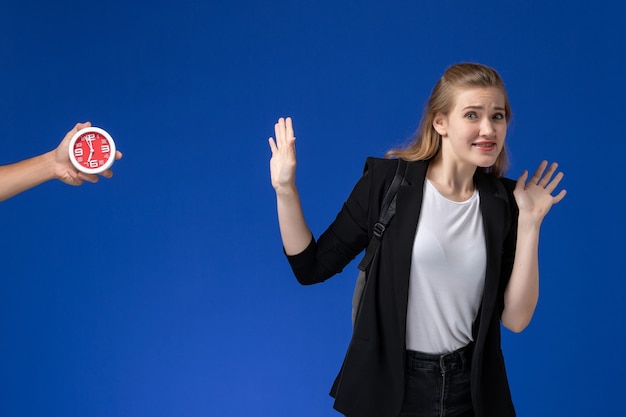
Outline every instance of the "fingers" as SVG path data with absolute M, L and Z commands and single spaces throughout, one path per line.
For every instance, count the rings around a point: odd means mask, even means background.
M 113 174 L 113 171 L 109 169 L 99 174 L 101 175 L 105 178 L 109 179 L 112 178 Z
M 96 174 L 86 174 L 82 172 L 78 172 L 78 178 L 83 181 L 86 181 L 92 183 L 97 183 L 99 179 L 98 175 Z M 111 175 L 112 177 L 112 172 L 109 170 L 106 171 L 101 174 L 106 177 L 107 171 L 109 176 L 106 178 L 110 178 Z
M 91 122 L 87 121 L 88 122 L 80 122 L 75 125 L 73 129 L 69 132 L 67 133 L 69 134 L 71 133 L 72 135 L 81 130 L 88 127 L 91 127 Z
M 78 171 L 72 170 L 68 170 L 60 179 L 64 182 L 71 185 L 76 186 L 81 186 L 84 182 L 95 183 L 99 182 L 99 175 L 105 178 L 110 179 L 113 175 L 113 170 L 109 169 L 99 174 L 88 174 Z
M 544 188 L 551 193 L 554 191 L 562 179 L 563 179 L 564 175 L 562 172 L 557 173 L 554 177 Z M 543 180 L 542 183 L 544 182 Z
M 295 139 L 294 133 L 293 124 L 291 117 L 285 118 L 279 118 L 277 122 L 274 127 L 275 133 L 275 142 L 271 137 L 270 147 L 273 151 L 282 149 L 288 147 Z M 272 142 L 274 146 L 272 149 Z
M 524 171 L 517 181 L 515 189 L 522 190 L 525 188 L 526 181 L 528 177 L 528 172 L 529 171 L 525 170 Z
M 293 125 L 291 117 L 287 117 L 285 121 L 286 127 L 285 126 L 286 140 L 290 141 L 293 137 L 294 139 L 294 132 Z
M 284 138 L 284 128 L 281 126 L 284 126 L 284 119 L 280 118 L 274 127 L 276 143 L 277 147 L 279 147 L 282 145 Z
M 541 170 L 537 184 L 539 186 L 545 189 L 550 193 L 554 191 L 564 176 L 563 172 L 559 172 L 555 175 L 558 165 L 556 162 L 553 162 L 544 173 L 544 171 L 548 164 L 547 161 L 542 161 L 535 175 Z
M 269 144 L 272 154 L 273 156 L 278 150 L 276 144 L 273 138 L 271 136 L 268 140 Z
M 550 189 L 554 190 L 563 177 L 564 175 L 561 171 L 555 175 L 555 173 L 558 167 L 558 163 L 554 162 L 548 167 L 548 162 L 544 160 L 540 164 L 537 169 L 534 173 L 529 182 L 530 183 L 540 186 L 543 188 Z
M 87 127 L 91 127 L 91 122 L 87 121 L 88 122 L 81 123 L 77 123 L 71 130 L 67 132 L 65 136 L 61 142 L 63 143 L 64 142 L 69 143 L 74 134 L 83 129 Z
M 540 182 L 544 172 L 547 165 L 547 161 L 543 160 L 540 164 L 537 169 L 534 173 L 530 180 L 533 184 L 538 185 L 539 185 Z
M 546 192 L 551 195 L 559 185 L 564 176 L 564 172 L 557 172 L 558 165 L 555 161 L 548 166 L 548 162 L 544 160 L 540 164 L 526 185 L 526 181 L 528 172 L 526 171 L 520 176 L 516 185 L 516 190 L 523 190 L 531 188 L 535 186 L 545 189 Z M 561 190 L 557 195 L 553 197 L 552 203 L 555 204 L 561 201 L 567 193 L 566 190 Z
M 553 198 L 553 204 L 557 204 L 558 203 L 564 198 L 567 193 L 567 191 L 565 190 L 561 190 L 558 195 Z
M 79 172 L 75 170 L 67 169 L 69 170 L 65 171 L 62 175 L 60 175 L 58 179 L 64 183 L 73 186 L 79 186 L 83 184 L 84 180 L 81 176 Z
M 557 167 L 558 169 L 558 164 L 554 161 L 549 167 L 547 171 L 539 183 L 542 187 L 546 188 L 550 180 L 556 171 Z M 541 165 L 547 165 L 547 161 L 543 161 Z M 562 178 L 562 173 L 559 173 L 561 176 Z
M 91 127 L 91 122 L 87 121 L 83 123 L 77 123 L 75 126 L 76 131 L 83 129 L 87 127 Z

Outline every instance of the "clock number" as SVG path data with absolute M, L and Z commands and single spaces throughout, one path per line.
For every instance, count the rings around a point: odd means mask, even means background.
M 110 152 L 110 146 L 108 145 L 101 145 L 101 151 L 102 153 L 106 153 Z
M 99 164 L 98 161 L 94 160 L 90 161 L 89 162 L 90 168 L 98 168 Z
M 83 149 L 81 148 L 75 148 L 74 151 L 74 155 L 77 156 L 83 156 Z

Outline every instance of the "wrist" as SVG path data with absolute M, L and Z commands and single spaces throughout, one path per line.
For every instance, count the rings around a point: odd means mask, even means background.
M 298 195 L 297 187 L 293 184 L 284 184 L 286 185 L 281 185 L 274 187 L 274 188 L 277 198 L 293 198 L 293 197 Z
M 521 212 L 520 213 L 518 219 L 518 233 L 526 231 L 531 232 L 539 232 L 541 224 L 542 219 L 539 219 L 535 216 Z
M 36 165 L 40 174 L 42 181 L 46 181 L 58 178 L 56 174 L 56 170 L 55 151 L 53 150 L 35 157 L 37 161 Z

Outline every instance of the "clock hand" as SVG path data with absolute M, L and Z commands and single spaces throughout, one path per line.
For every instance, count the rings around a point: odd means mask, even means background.
M 89 148 L 90 148 L 90 152 L 88 160 L 89 163 L 91 160 L 91 158 L 94 152 L 94 147 L 93 149 L 92 141 L 95 139 L 93 138 L 87 138 L 85 139 L 88 144 Z

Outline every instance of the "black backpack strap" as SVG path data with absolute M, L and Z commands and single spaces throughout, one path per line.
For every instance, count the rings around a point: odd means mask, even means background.
M 499 178 L 495 180 L 498 191 L 497 196 L 501 198 L 505 201 L 507 208 L 505 215 L 505 224 L 504 235 L 508 234 L 511 226 L 511 211 L 510 213 L 511 208 L 509 199 L 507 191 Z
M 397 194 L 397 191 L 404 179 L 408 163 L 402 159 L 398 159 L 397 169 L 391 184 L 384 197 L 382 204 L 378 222 L 374 225 L 373 236 L 369 243 L 364 256 L 358 266 L 359 269 L 363 271 L 367 270 L 379 248 L 383 235 L 388 224 L 395 214 Z

